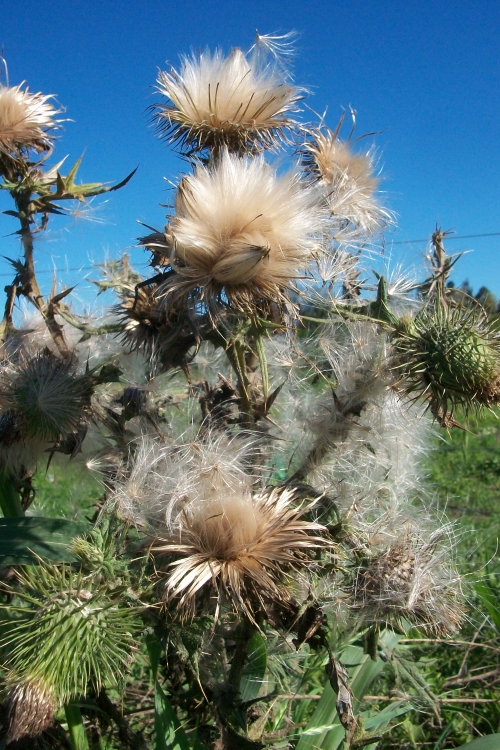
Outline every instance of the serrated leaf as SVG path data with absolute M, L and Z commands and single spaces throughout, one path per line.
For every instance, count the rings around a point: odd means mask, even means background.
M 68 546 L 74 537 L 89 532 L 92 525 L 88 522 L 76 522 L 63 519 L 35 517 L 10 517 L 0 519 L 0 563 L 10 565 L 37 564 L 37 557 L 45 561 L 58 562 L 74 562 L 76 558 L 68 552 Z

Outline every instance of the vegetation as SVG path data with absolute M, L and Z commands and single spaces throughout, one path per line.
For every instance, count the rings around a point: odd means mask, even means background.
M 443 514 L 458 509 L 458 492 L 497 472 L 496 456 L 483 456 L 497 428 L 480 419 L 500 403 L 500 335 L 490 303 L 447 285 L 455 259 L 447 256 L 441 229 L 432 234 L 432 260 L 421 283 L 377 275 L 375 294 L 365 265 L 394 217 L 381 201 L 373 151 L 344 133 L 344 115 L 334 129 L 299 119 L 300 91 L 287 71 L 290 38 L 258 36 L 251 50 L 194 54 L 157 78 L 160 101 L 151 108 L 158 132 L 186 158 L 164 229 L 149 228 L 139 243 L 150 255 L 151 277 L 141 278 L 124 258 L 104 264 L 97 287 L 115 294 L 115 304 L 104 318 L 81 315 L 71 307 L 71 290 L 54 287 L 45 295 L 37 282 L 34 238 L 74 203 L 125 187 L 132 174 L 115 186 L 76 182 L 80 159 L 64 174 L 61 163 L 48 166 L 60 120 L 51 98 L 22 87 L 0 86 L 0 188 L 12 201 L 9 211 L 20 239 L 21 259 L 13 259 L 0 333 L 0 637 L 3 744 L 17 748 L 91 750 L 166 750 L 353 749 L 383 745 L 457 746 L 480 734 L 471 748 L 486 750 L 495 739 L 498 632 L 495 567 L 473 533 L 459 531 Z M 437 489 L 430 490 L 423 465 L 436 429 L 459 432 L 438 450 L 447 459 L 427 465 Z M 482 442 L 470 449 L 466 421 L 480 429 Z M 467 595 L 484 620 L 468 610 Z

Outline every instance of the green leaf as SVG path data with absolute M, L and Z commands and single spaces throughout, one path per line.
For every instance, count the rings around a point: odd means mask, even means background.
M 47 561 L 56 562 L 74 562 L 75 558 L 69 553 L 67 547 L 74 537 L 90 531 L 91 525 L 87 522 L 75 522 L 64 519 L 35 517 L 10 517 L 0 519 L 0 564 L 14 565 L 29 564 L 37 564 L 37 558 Z
M 248 648 L 248 659 L 242 671 L 242 675 L 240 685 L 240 695 L 243 703 L 251 701 L 258 697 L 264 680 L 267 663 L 267 651 L 265 641 L 257 630 L 251 637 Z
M 500 734 L 496 733 L 497 734 L 487 735 L 460 746 L 462 748 L 469 750 L 500 750 Z
M 189 741 L 170 702 L 161 687 L 157 677 L 162 648 L 161 644 L 154 634 L 149 634 L 146 643 L 148 651 L 153 679 L 155 684 L 155 713 L 154 717 L 155 737 L 154 750 L 205 750 L 201 744 L 196 739 L 193 747 Z
M 191 745 L 184 731 L 181 726 L 176 714 L 168 699 L 162 689 L 157 679 L 155 685 L 155 715 L 154 719 L 155 733 L 155 750 L 192 750 Z
M 497 597 L 494 591 L 486 584 L 481 581 L 474 586 L 479 597 L 498 632 L 500 632 L 500 609 Z
M 314 714 L 299 740 L 295 750 L 337 750 L 343 741 L 345 732 L 338 718 L 336 708 L 336 694 L 328 682 Z M 379 656 L 375 662 L 358 646 L 351 645 L 346 648 L 339 658 L 339 662 L 353 665 L 348 669 L 350 680 L 350 686 L 354 695 L 353 706 L 355 714 L 369 687 L 386 665 Z M 399 640 L 400 636 L 390 631 L 386 631 L 381 637 L 380 641 L 383 647 L 390 650 L 394 648 Z

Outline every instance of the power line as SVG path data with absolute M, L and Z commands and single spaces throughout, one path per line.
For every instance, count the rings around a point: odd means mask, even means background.
M 500 232 L 495 232 L 493 233 L 487 233 L 466 235 L 456 236 L 451 235 L 446 235 L 446 241 L 464 239 L 485 237 L 500 236 Z M 399 241 L 394 241 L 390 244 L 396 245 L 418 243 L 425 242 L 429 242 L 430 238 L 428 237 L 424 239 L 405 240 Z
M 456 236 L 450 235 L 446 235 L 446 241 L 453 240 L 476 238 L 487 237 L 500 236 L 500 232 L 495 232 L 491 233 L 487 233 L 464 235 Z M 61 269 L 55 269 L 59 273 L 80 272 L 95 269 L 97 265 L 92 265 Z M 425 242 L 426 243 L 430 241 L 429 237 L 421 239 L 394 241 L 389 244 L 396 245 L 419 243 Z M 54 269 L 42 269 L 37 270 L 37 274 L 54 273 Z M 0 277 L 12 278 L 13 274 L 5 273 L 0 273 Z

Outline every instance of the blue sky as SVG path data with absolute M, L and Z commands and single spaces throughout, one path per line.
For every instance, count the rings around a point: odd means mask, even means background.
M 321 113 L 328 107 L 327 123 L 335 127 L 342 107 L 354 106 L 358 114 L 357 134 L 377 131 L 376 143 L 383 171 L 386 202 L 398 214 L 398 228 L 387 236 L 386 243 L 394 262 L 420 267 L 426 244 L 393 244 L 428 237 L 436 225 L 455 230 L 457 236 L 500 232 L 500 147 L 498 131 L 500 117 L 498 33 L 500 6 L 497 1 L 427 0 L 413 3 L 310 0 L 302 2 L 224 0 L 220 2 L 145 0 L 141 2 L 50 0 L 44 2 L 0 0 L 0 42 L 8 63 L 11 86 L 27 79 L 31 90 L 55 94 L 73 122 L 67 122 L 54 157 L 69 155 L 68 163 L 86 151 L 80 175 L 84 181 L 118 181 L 139 164 L 138 172 L 127 187 L 113 195 L 92 215 L 105 223 L 55 219 L 37 244 L 38 267 L 42 272 L 58 266 L 60 283 L 73 284 L 83 275 L 62 269 L 87 266 L 127 250 L 146 274 L 146 255 L 134 248 L 135 238 L 142 233 L 137 220 L 161 228 L 166 210 L 159 205 L 170 200 L 166 178 L 174 179 L 185 164 L 154 136 L 146 109 L 155 100 L 154 87 L 158 67 L 179 63 L 179 55 L 192 49 L 251 45 L 257 28 L 261 33 L 296 31 L 300 34 L 294 71 L 296 83 L 310 89 L 309 106 Z M 448 241 L 448 252 L 475 251 L 462 257 L 454 277 L 457 284 L 467 277 L 475 289 L 484 283 L 500 297 L 500 236 Z M 17 228 L 13 219 L 0 215 L 1 256 L 17 254 L 16 239 L 6 236 Z M 6 264 L 0 262 L 0 281 L 8 281 Z M 10 208 L 4 195 L 0 209 Z M 81 282 L 79 295 L 88 296 Z M 39 277 L 48 283 L 50 273 Z

